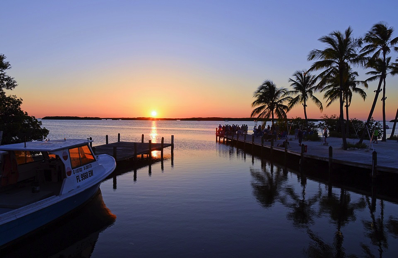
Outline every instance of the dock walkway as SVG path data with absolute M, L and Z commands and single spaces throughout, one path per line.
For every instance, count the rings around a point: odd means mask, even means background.
M 92 147 L 94 148 L 96 154 L 107 154 L 116 157 L 116 161 L 127 160 L 133 158 L 137 155 L 148 154 L 152 151 L 162 151 L 164 148 L 172 146 L 174 144 L 162 143 L 153 143 L 131 142 L 117 142 L 96 146 Z
M 302 143 L 307 146 L 307 151 L 303 156 L 310 159 L 321 160 L 328 162 L 329 158 L 329 146 L 332 146 L 333 150 L 333 163 L 335 163 L 369 169 L 372 169 L 372 156 L 373 150 L 377 152 L 377 170 L 392 173 L 398 173 L 398 142 L 394 140 L 388 140 L 384 142 L 379 141 L 378 144 L 373 143 L 373 149 L 356 149 L 342 150 L 342 138 L 327 137 L 327 141 L 328 145 L 323 145 L 324 141 L 323 137 L 321 141 L 303 141 Z M 289 136 L 289 141 L 288 154 L 301 156 L 301 146 L 299 146 L 298 141 L 294 136 Z M 277 146 L 283 143 L 284 139 L 279 139 L 274 142 L 274 151 L 284 152 L 286 148 Z M 254 137 L 254 144 L 261 147 L 261 137 Z M 251 144 L 253 139 L 251 135 L 247 134 L 245 144 Z M 264 141 L 264 147 L 269 149 L 271 146 L 271 141 Z M 358 139 L 347 139 L 347 142 L 354 144 L 358 142 Z M 244 136 L 240 135 L 238 142 L 244 143 Z M 370 145 L 369 140 L 363 142 L 369 146 Z M 232 136 L 227 136 L 228 140 L 232 140 Z M 238 138 L 234 135 L 234 142 Z

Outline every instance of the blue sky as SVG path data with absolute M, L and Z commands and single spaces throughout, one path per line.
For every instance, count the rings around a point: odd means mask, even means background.
M 250 115 L 253 91 L 265 80 L 272 80 L 280 87 L 289 87 L 288 80 L 295 71 L 309 68 L 311 64 L 306 57 L 312 49 L 325 47 L 318 39 L 336 30 L 343 31 L 350 25 L 356 38 L 362 36 L 376 23 L 382 21 L 395 28 L 394 36 L 398 36 L 398 1 L 300 1 L 74 1 L 2 1 L 0 53 L 5 54 L 13 68 L 8 71 L 20 84 L 12 93 L 24 99 L 24 109 L 37 117 L 48 115 L 113 116 L 148 116 L 150 111 L 156 109 L 161 117 L 218 116 L 246 117 Z M 398 78 L 387 78 L 388 96 L 387 109 L 390 116 L 395 116 Z M 354 117 L 365 116 L 371 104 L 376 83 L 372 83 L 365 103 L 359 99 L 352 104 Z M 323 115 L 310 104 L 309 116 L 314 118 Z M 303 116 L 300 106 L 292 110 L 291 116 Z M 337 104 L 325 110 L 325 114 L 337 113 Z M 363 69 L 358 68 L 361 78 L 365 79 Z M 377 106 L 375 116 L 381 115 Z M 394 61 L 398 54 L 392 53 Z

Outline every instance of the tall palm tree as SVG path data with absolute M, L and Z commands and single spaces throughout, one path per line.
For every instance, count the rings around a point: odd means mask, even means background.
M 359 61 L 356 51 L 359 44 L 358 40 L 351 37 L 352 29 L 348 27 L 344 34 L 338 31 L 334 31 L 327 36 L 323 36 L 318 40 L 328 45 L 324 50 L 315 49 L 310 52 L 307 60 L 320 59 L 311 66 L 310 70 L 324 70 L 317 76 L 321 78 L 326 78 L 330 77 L 330 74 L 337 71 L 338 72 L 339 84 L 340 118 L 339 118 L 341 126 L 343 146 L 344 151 L 347 147 L 346 134 L 344 129 L 344 111 L 343 107 L 344 101 L 343 97 L 344 81 L 344 72 L 350 64 L 348 63 L 358 63 Z
M 392 63 L 391 68 L 391 72 L 389 72 L 393 75 L 394 75 L 398 74 L 398 60 L 397 58 L 395 63 Z M 390 138 L 392 138 L 394 136 L 395 130 L 396 125 L 398 117 L 398 108 L 397 111 L 394 121 L 394 123 Z M 398 51 L 398 47 L 397 47 L 394 49 Z
M 343 78 L 343 99 L 345 104 L 346 112 L 346 117 L 347 121 L 346 126 L 346 132 L 348 137 L 349 131 L 349 108 L 351 104 L 352 100 L 353 93 L 358 93 L 365 101 L 367 94 L 362 88 L 356 87 L 362 84 L 366 88 L 368 88 L 368 85 L 366 81 L 360 81 L 356 80 L 358 73 L 354 71 L 349 67 L 344 71 Z M 327 108 L 335 101 L 339 99 L 340 93 L 340 87 L 339 83 L 340 83 L 339 73 L 335 70 L 328 79 L 325 81 L 325 85 L 323 87 L 321 91 L 325 92 L 324 97 L 327 101 Z
M 311 99 L 321 111 L 323 111 L 323 107 L 322 103 L 319 99 L 314 96 L 314 93 L 316 89 L 316 84 L 317 80 L 316 76 L 310 74 L 304 71 L 296 71 L 293 75 L 295 79 L 288 79 L 294 89 L 286 93 L 290 96 L 293 95 L 296 97 L 292 97 L 289 103 L 289 110 L 294 106 L 299 103 L 303 105 L 304 111 L 305 120 L 306 124 L 308 123 L 307 118 L 307 114 L 306 109 L 308 100 Z
M 257 90 L 255 91 L 254 96 L 257 99 L 251 104 L 254 109 L 251 114 L 251 117 L 263 118 L 267 119 L 271 117 L 272 126 L 274 123 L 275 114 L 279 118 L 287 119 L 286 113 L 288 112 L 288 106 L 282 103 L 290 100 L 290 97 L 287 97 L 286 94 L 287 90 L 284 88 L 278 89 L 274 83 L 270 80 L 266 80 L 263 84 L 259 86 Z
M 391 27 L 388 28 L 386 24 L 378 23 L 373 26 L 369 32 L 367 32 L 363 40 L 366 44 L 361 50 L 361 56 L 365 56 L 370 55 L 368 66 L 378 58 L 381 58 L 383 65 L 381 66 L 382 70 L 379 79 L 379 83 L 376 91 L 374 100 L 365 126 L 368 126 L 373 114 L 379 94 L 381 90 L 381 86 L 384 81 L 383 92 L 383 136 L 382 141 L 386 141 L 386 128 L 385 109 L 386 91 L 385 84 L 385 80 L 387 73 L 387 54 L 391 53 L 391 48 L 398 43 L 398 37 L 392 38 L 393 28 Z M 359 143 L 362 143 L 365 135 L 365 130 L 364 130 L 361 137 Z

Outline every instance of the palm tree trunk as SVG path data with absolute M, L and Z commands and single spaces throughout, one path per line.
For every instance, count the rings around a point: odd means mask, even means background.
M 306 126 L 308 125 L 307 114 L 306 109 L 306 105 L 307 107 L 305 100 L 303 105 L 304 107 L 305 122 Z
M 379 82 L 375 95 L 373 103 L 367 120 L 365 124 L 365 127 L 363 131 L 360 139 L 358 143 L 358 144 L 362 144 L 363 141 L 366 133 L 367 131 L 367 127 L 368 127 L 374 111 L 376 104 L 380 91 L 381 85 L 383 81 L 383 73 L 382 76 L 380 78 Z
M 272 128 L 274 124 L 274 111 L 273 109 L 271 113 L 272 115 Z
M 383 96 L 382 100 L 383 102 L 383 132 L 382 141 L 386 142 L 386 118 L 385 108 L 386 104 L 385 106 L 386 95 L 385 97 L 386 93 L 386 80 L 384 77 L 383 84 Z
M 348 113 L 349 108 L 348 101 L 348 97 L 346 97 L 346 121 L 347 121 L 346 128 L 346 136 L 349 137 L 349 122 L 350 124 L 349 117 L 349 111 Z
M 397 121 L 398 117 L 398 108 L 396 114 L 395 118 L 394 123 L 391 134 L 390 138 L 393 138 L 395 131 Z
M 340 116 L 339 120 L 340 120 L 342 136 L 343 146 L 343 150 L 347 150 L 347 144 L 345 131 L 344 120 L 344 111 L 343 104 L 344 106 L 343 95 L 343 71 L 344 64 L 343 64 L 339 67 L 340 85 Z

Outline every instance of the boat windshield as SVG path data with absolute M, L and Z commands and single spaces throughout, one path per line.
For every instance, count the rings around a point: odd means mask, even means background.
M 72 167 L 73 168 L 79 167 L 92 162 L 96 160 L 95 159 L 90 149 L 87 145 L 83 146 L 69 149 L 70 158 Z

